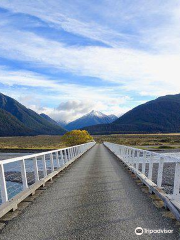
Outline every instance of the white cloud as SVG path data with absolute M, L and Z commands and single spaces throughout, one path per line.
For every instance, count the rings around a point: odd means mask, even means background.
M 86 47 L 69 47 L 61 43 L 40 37 L 33 33 L 7 28 L 6 25 L 2 27 L 0 43 L 1 47 L 0 54 L 5 57 L 16 60 L 30 62 L 35 66 L 54 68 L 72 73 L 77 75 L 95 77 L 108 82 L 115 82 L 121 85 L 121 89 L 136 91 L 140 94 L 145 95 L 156 96 L 160 94 L 173 93 L 178 92 L 180 72 L 178 64 L 180 60 L 180 33 L 179 16 L 180 8 L 180 4 L 166 0 L 163 5 L 158 1 L 136 1 L 136 5 L 121 1 L 112 6 L 111 1 L 105 1 L 105 4 L 96 4 L 97 9 L 101 10 L 102 14 L 98 13 L 102 21 L 104 17 L 109 20 L 105 23 L 92 21 L 85 21 L 85 16 L 79 2 L 78 7 L 74 4 L 67 1 L 49 1 L 45 4 L 44 1 L 5 1 L 1 0 L 0 6 L 6 8 L 15 13 L 23 13 L 35 16 L 55 27 L 62 27 L 67 31 L 85 36 L 89 38 L 99 39 L 103 42 L 108 41 L 114 48 L 98 47 L 94 46 Z M 135 45 L 134 48 L 122 45 L 117 35 L 125 38 L 125 42 L 129 43 L 129 36 L 128 32 L 122 33 L 121 29 L 126 23 L 131 27 L 135 25 L 135 29 L 136 33 L 131 35 L 131 43 L 138 35 L 138 40 L 146 45 L 151 45 L 150 49 L 138 50 Z M 43 85 L 43 78 L 36 81 L 31 80 L 32 86 L 38 84 Z M 116 26 L 116 30 L 107 27 L 106 25 L 110 26 L 111 17 Z M 91 8 L 91 12 L 87 16 L 88 19 L 92 17 L 91 15 L 96 10 Z M 25 79 L 14 79 L 20 85 Z M 114 45 L 113 39 L 120 43 Z M 119 21 L 114 19 L 119 15 Z M 148 28 L 143 26 L 143 21 Z M 109 38 L 113 36 L 111 40 Z
M 1 48 L 1 55 L 11 58 L 29 62 L 40 65 L 43 67 L 53 67 L 60 70 L 64 70 L 78 75 L 96 77 L 108 82 L 114 82 L 122 85 L 121 89 L 132 90 L 136 91 L 140 93 L 146 91 L 150 95 L 156 95 L 160 92 L 173 92 L 171 93 L 178 92 L 177 86 L 180 87 L 180 70 L 179 66 L 180 58 L 180 53 L 172 54 L 167 53 L 158 54 L 150 53 L 138 50 L 119 48 L 92 47 L 81 47 L 77 48 L 73 47 L 67 47 L 59 43 L 41 38 L 31 33 L 25 33 L 22 35 L 18 35 L 17 32 L 5 33 L 5 31 L 0 40 Z M 24 81 L 28 81 L 31 79 L 25 79 L 23 75 L 18 79 L 10 79 L 9 84 L 13 81 L 19 84 L 23 84 Z M 44 80 L 41 78 L 36 81 L 31 80 L 32 86 L 44 85 Z M 9 36 L 13 34 L 13 38 Z M 53 80 L 51 84 L 53 86 Z
M 68 32 L 86 37 L 92 39 L 97 40 L 115 47 L 120 47 L 129 45 L 134 46 L 133 43 L 140 44 L 153 48 L 156 46 L 166 49 L 171 42 L 171 51 L 178 46 L 179 30 L 180 30 L 179 21 L 180 4 L 178 1 L 164 0 L 162 5 L 162 0 L 154 0 L 148 1 L 144 0 L 128 1 L 121 0 L 117 1 L 112 4 L 112 0 L 101 1 L 94 3 L 94 1 L 78 1 L 78 3 L 75 1 L 64 0 L 59 1 L 51 0 L 45 2 L 42 0 L 35 1 L 7 0 L 0 0 L 0 7 L 7 9 L 15 13 L 23 13 L 37 18 L 45 22 L 49 26 L 58 29 L 63 29 Z M 177 39 L 175 46 L 172 43 Z M 159 47 L 155 49 L 159 51 Z
M 87 15 L 84 16 L 82 21 L 78 18 L 80 17 L 75 15 L 78 11 L 81 16 L 84 11 L 79 11 L 77 4 L 71 3 L 67 1 L 60 1 L 60 2 L 52 0 L 47 3 L 43 1 L 31 1 L 31 2 L 15 0 L 11 1 L 7 0 L 3 1 L 0 2 L 0 6 L 13 12 L 14 13 L 21 13 L 30 15 L 38 18 L 45 22 L 51 27 L 59 29 L 63 29 L 68 32 L 88 38 L 99 41 L 112 46 L 117 46 L 128 40 L 129 37 L 128 34 L 124 34 L 107 27 L 103 24 L 99 24 L 95 21 L 91 20 L 92 21 L 87 21 Z
M 5 67 L 0 67 L 0 81 L 2 84 L 10 86 L 17 85 L 27 87 L 25 86 L 31 87 L 42 88 L 50 93 L 52 92 L 52 98 L 58 99 L 58 95 L 56 94 L 55 96 L 54 91 L 58 93 L 60 97 L 59 99 L 75 99 L 79 100 L 86 99 L 93 100 L 91 99 L 96 99 L 96 101 L 103 100 L 101 99 L 106 99 L 107 101 L 111 101 L 115 99 L 119 96 L 119 101 L 123 102 L 130 99 L 130 98 L 126 96 L 121 96 L 118 92 L 114 92 L 113 88 L 109 87 L 108 86 L 103 88 L 95 86 L 84 86 L 80 84 L 68 83 L 67 84 L 66 79 L 52 79 L 43 75 L 29 71 L 15 71 Z
M 27 63 L 36 68 L 44 68 L 61 73 L 61 71 L 68 72 L 77 76 L 92 77 L 109 85 L 105 87 L 99 86 L 86 86 L 81 82 L 75 84 L 65 79 L 58 79 L 28 71 L 16 71 L 11 69 L 0 67 L 0 82 L 9 87 L 14 86 L 41 88 L 49 93 L 47 99 L 60 104 L 63 109 L 59 109 L 46 107 L 45 111 L 52 116 L 73 119 L 75 115 L 72 110 L 67 111 L 68 106 L 76 107 L 78 116 L 88 111 L 91 107 L 109 113 L 113 112 L 119 114 L 129 109 L 127 103 L 133 100 L 125 96 L 133 93 L 145 96 L 157 96 L 172 93 L 179 93 L 180 85 L 180 70 L 179 66 L 180 58 L 180 27 L 179 20 L 180 4 L 172 1 L 166 0 L 163 3 L 159 0 L 153 0 L 148 2 L 144 0 L 138 0 L 132 3 L 125 1 L 117 1 L 113 5 L 111 0 L 106 0 L 104 4 L 97 3 L 95 7 L 88 8 L 89 14 L 84 10 L 90 2 L 88 1 L 84 2 L 84 8 L 80 9 L 80 4 L 74 4 L 67 1 L 40 1 L 1 0 L 0 6 L 10 10 L 14 13 L 22 13 L 37 17 L 45 22 L 51 27 L 58 29 L 62 28 L 66 31 L 92 39 L 97 40 L 112 46 L 113 48 L 93 46 L 68 46 L 67 44 L 37 36 L 35 33 L 18 29 L 18 26 L 9 26 L 7 21 L 3 21 L 0 25 L 1 29 L 0 48 L 0 56 L 10 59 L 22 61 L 25 65 Z M 41 108 L 42 103 L 36 104 L 32 103 L 31 106 L 35 109 Z M 25 104 L 30 106 L 30 101 L 24 99 Z M 83 103 L 87 103 L 87 108 L 83 107 Z M 41 94 L 43 99 L 43 93 L 36 93 L 36 95 Z M 21 92 L 21 96 L 28 95 Z
M 57 110 L 64 111 L 74 111 L 78 113 L 84 112 L 85 111 L 89 111 L 93 106 L 92 102 L 85 101 L 81 102 L 83 101 L 72 100 L 68 100 L 70 101 L 62 102 L 61 102 L 57 108 Z
M 64 80 L 56 80 L 48 78 L 43 75 L 28 71 L 14 71 L 8 68 L 4 67 L 0 67 L 0 82 L 6 86 L 10 86 L 3 93 L 11 96 L 16 99 L 29 108 L 30 108 L 39 113 L 43 112 L 51 116 L 56 120 L 63 120 L 70 121 L 75 119 L 93 110 L 97 110 L 109 114 L 113 113 L 118 114 L 124 113 L 124 108 L 121 106 L 129 101 L 132 101 L 131 97 L 120 95 L 117 90 L 117 93 L 111 90 L 113 89 L 106 87 L 103 88 L 94 86 L 83 86 L 76 84 L 69 84 Z M 47 107 L 48 102 L 53 102 L 56 107 Z M 19 85 L 18 91 L 14 91 L 11 87 Z M 36 87 L 37 89 L 30 92 L 29 87 Z M 45 96 L 48 94 L 48 97 Z
M 62 120 L 60 121 L 70 122 L 88 113 L 93 110 L 101 111 L 106 114 L 114 114 L 118 116 L 119 116 L 130 110 L 130 108 L 121 106 L 119 102 L 113 103 L 113 101 L 109 104 L 107 104 L 105 100 L 103 103 L 103 100 L 98 102 L 92 101 L 86 101 L 68 100 L 70 101 L 63 102 L 56 108 L 44 108 L 43 110 L 39 110 L 37 107 L 33 109 L 40 113 L 42 112 L 48 115 L 57 121 Z

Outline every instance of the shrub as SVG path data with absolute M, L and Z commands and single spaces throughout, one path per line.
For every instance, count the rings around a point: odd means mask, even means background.
M 74 131 L 67 132 L 67 133 L 63 135 L 62 140 L 67 146 L 70 146 L 77 145 L 89 142 L 93 140 L 92 136 L 90 136 L 90 134 L 85 130 L 72 130 Z

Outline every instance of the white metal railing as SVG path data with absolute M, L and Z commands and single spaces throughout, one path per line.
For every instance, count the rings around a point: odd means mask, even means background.
M 141 180 L 142 179 L 146 182 L 152 182 L 152 186 L 162 189 L 162 181 L 163 177 L 165 178 L 167 173 L 164 169 L 164 165 L 167 163 L 170 163 L 174 165 L 174 170 L 171 177 L 173 182 L 172 187 L 172 194 L 166 194 L 166 195 L 172 202 L 177 203 L 180 208 L 180 192 L 179 194 L 180 186 L 180 159 L 170 156 L 165 155 L 158 153 L 153 152 L 139 149 L 127 146 L 112 143 L 106 142 L 104 142 L 104 145 L 109 149 L 129 167 L 137 175 L 141 176 Z M 156 164 L 156 174 L 152 174 L 155 167 Z
M 0 161 L 0 184 L 1 202 L 1 206 L 9 201 L 18 194 L 24 191 L 28 190 L 29 187 L 36 183 L 40 182 L 40 180 L 45 179 L 49 175 L 64 166 L 70 161 L 75 160 L 88 150 L 95 145 L 95 142 L 88 142 L 90 143 L 83 144 L 61 149 L 50 151 L 18 157 L 10 159 Z

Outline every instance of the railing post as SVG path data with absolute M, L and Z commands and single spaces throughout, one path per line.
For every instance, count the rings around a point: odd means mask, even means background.
M 122 153 L 122 149 L 120 145 L 119 150 L 119 154 L 121 159 Z
M 81 154 L 85 153 L 84 152 L 84 145 L 83 143 L 82 148 Z
M 67 159 L 69 162 L 70 158 L 70 152 L 68 148 L 67 150 Z
M 75 155 L 75 147 L 73 147 L 72 150 L 72 156 L 74 159 Z
M 132 166 L 132 149 L 129 149 L 129 162 Z
M 126 158 L 127 156 L 126 160 L 128 164 L 130 161 L 130 151 L 128 147 L 126 149 Z
M 149 166 L 148 177 L 151 181 L 152 180 L 152 176 L 153 166 L 153 153 L 151 153 L 149 162 Z
M 141 151 L 137 150 L 137 158 L 136 169 L 139 170 L 139 166 L 140 158 L 140 152 Z
M 69 150 L 71 150 L 71 159 L 73 159 L 73 147 Z
M 127 165 L 129 161 L 129 151 L 127 147 L 126 148 L 126 161 Z
M 129 161 L 129 150 L 126 146 L 126 162 L 128 165 Z
M 158 171 L 157 184 L 158 187 L 161 187 L 162 183 L 162 179 L 163 171 L 164 160 L 163 157 L 161 157 L 159 163 Z
M 133 165 L 132 164 L 132 159 L 131 154 L 132 156 L 132 151 L 133 150 L 129 149 L 129 164 Z
M 4 167 L 3 164 L 0 164 L 0 179 L 1 193 L 2 203 L 4 203 L 8 201 L 8 197 L 6 183 L 4 171 Z
M 59 156 L 58 152 L 57 150 L 56 155 L 57 167 L 58 169 L 60 167 Z
M 45 155 L 43 155 L 42 158 L 43 172 L 45 178 L 47 175 L 47 171 L 46 164 Z
M 38 181 L 39 181 L 39 177 L 38 168 L 37 161 L 37 157 L 34 157 L 33 161 L 34 169 L 35 178 L 35 182 Z
M 80 156 L 80 152 L 81 152 L 80 146 L 78 146 L 78 156 Z
M 114 152 L 116 156 L 117 154 L 117 147 L 118 146 L 114 145 Z
M 68 162 L 71 158 L 71 149 L 68 149 Z
M 28 188 L 27 178 L 26 173 L 25 163 L 24 159 L 20 161 L 21 165 L 21 175 L 22 179 L 23 187 L 24 190 Z
M 127 150 L 125 146 L 124 148 L 124 161 L 126 164 L 127 160 Z
M 75 147 L 75 155 L 74 153 L 75 157 L 77 157 L 78 153 L 77 152 L 77 147 Z
M 134 168 L 135 160 L 135 151 L 136 150 L 132 149 L 132 165 Z
M 54 169 L 54 164 L 53 159 L 53 155 L 54 154 L 50 153 L 50 160 L 51 170 L 53 173 Z
M 65 149 L 64 152 L 64 158 L 66 164 L 67 161 L 67 149 Z
M 180 198 L 179 190 L 180 186 L 180 163 L 176 163 L 175 170 L 174 182 L 173 197 L 174 200 L 178 200 L 179 202 Z
M 62 149 L 60 152 L 60 154 L 63 166 L 65 163 L 63 153 Z
M 142 173 L 145 175 L 146 161 L 146 153 L 147 152 L 143 151 L 143 155 L 142 164 Z
M 131 158 L 132 151 L 133 150 L 129 149 L 129 164 L 133 165 L 132 164 L 132 156 Z
M 74 157 L 78 156 L 77 155 L 77 147 L 75 147 L 74 150 Z
M 125 147 L 123 147 L 122 154 L 122 160 L 125 161 L 126 156 L 125 151 Z

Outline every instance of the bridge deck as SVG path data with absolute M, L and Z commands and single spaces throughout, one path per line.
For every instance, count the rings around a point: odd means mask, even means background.
M 102 145 L 96 145 L 64 172 L 60 176 L 52 185 L 50 188 L 41 195 L 20 215 L 9 223 L 0 235 L 0 239 L 5 240 L 45 240 L 49 240 L 98 239 L 110 239 L 114 240 L 118 239 L 139 239 L 140 237 L 135 235 L 134 231 L 136 227 L 152 229 L 174 229 L 174 234 L 164 234 L 142 235 L 141 239 L 172 239 L 178 239 L 178 230 L 173 220 L 162 217 L 161 211 L 152 204 L 152 200 L 145 195 L 115 157 Z

